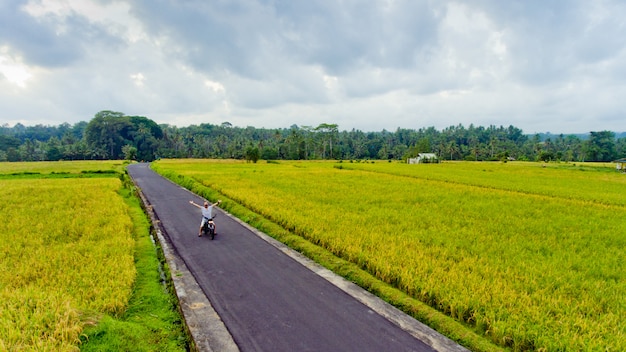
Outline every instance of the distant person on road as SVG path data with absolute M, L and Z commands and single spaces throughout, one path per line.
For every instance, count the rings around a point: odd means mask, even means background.
M 221 202 L 221 200 L 219 200 L 215 203 L 210 204 L 209 202 L 205 200 L 203 206 L 199 205 L 192 200 L 189 203 L 196 207 L 200 208 L 202 211 L 202 220 L 200 226 L 199 233 L 198 237 L 202 236 L 202 228 L 205 224 L 207 222 L 213 219 L 213 208 L 214 206 L 218 206 Z

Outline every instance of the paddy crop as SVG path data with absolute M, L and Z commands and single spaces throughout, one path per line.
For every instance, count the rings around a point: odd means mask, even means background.
M 131 232 L 132 226 L 127 207 L 117 192 L 121 186 L 118 178 L 74 179 L 10 179 L 0 180 L 0 331 L 0 350 L 75 350 L 84 324 L 96 320 L 99 314 L 119 315 L 123 312 L 131 295 L 136 273 L 133 256 L 134 242 Z
M 442 312 L 470 326 L 477 332 L 499 345 L 517 350 L 626 350 L 626 318 L 626 231 L 624 194 L 626 190 L 624 175 L 588 168 L 555 168 L 533 163 L 447 163 L 436 165 L 409 165 L 389 163 L 369 163 L 285 162 L 279 164 L 189 160 L 162 160 L 153 165 L 161 173 L 175 173 L 192 178 L 310 241 L 320 245 Z
M 600 203 L 622 205 L 626 206 L 626 198 L 623 193 L 626 189 L 626 178 L 623 173 L 616 172 L 613 165 L 604 163 L 554 164 L 529 163 L 525 162 L 499 163 L 476 163 L 456 162 L 415 166 L 402 163 L 379 163 L 343 163 L 339 166 L 343 168 L 393 174 L 429 180 L 443 181 L 525 193 L 591 201 Z
M 0 162 L 0 175 L 8 176 L 25 175 L 42 175 L 65 174 L 96 173 L 113 173 L 122 172 L 124 167 L 128 163 L 117 160 L 86 160 L 84 161 L 52 161 L 30 162 Z
M 34 350 L 49 351 L 76 351 L 131 350 L 185 351 L 188 346 L 180 314 L 176 307 L 175 297 L 163 287 L 162 277 L 169 278 L 168 271 L 160 267 L 158 252 L 150 233 L 151 227 L 124 171 L 127 161 L 60 161 L 43 162 L 0 163 L 0 351 Z

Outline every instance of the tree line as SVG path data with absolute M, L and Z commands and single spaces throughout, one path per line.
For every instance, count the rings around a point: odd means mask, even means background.
M 337 124 L 324 123 L 314 127 L 293 125 L 288 128 L 271 129 L 250 127 L 236 127 L 227 122 L 218 125 L 204 124 L 181 127 L 157 123 L 144 116 L 128 116 L 120 112 L 106 110 L 98 112 L 89 122 L 82 121 L 72 125 L 66 123 L 56 126 L 25 126 L 19 123 L 11 127 L 6 124 L 0 127 L 0 161 L 40 161 L 102 159 L 122 159 L 152 161 L 158 158 L 230 158 L 251 160 L 318 160 L 325 159 L 348 160 L 404 160 L 422 153 L 436 153 L 441 160 L 463 160 L 484 161 L 507 160 L 542 161 L 612 161 L 626 156 L 626 137 L 610 131 L 593 131 L 586 135 L 525 134 L 518 127 L 459 125 L 438 130 L 433 127 L 414 129 L 399 128 L 395 131 L 366 132 L 358 130 L 340 131 Z

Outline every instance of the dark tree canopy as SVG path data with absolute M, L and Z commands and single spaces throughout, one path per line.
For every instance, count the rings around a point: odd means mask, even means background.
M 105 110 L 98 113 L 95 116 L 88 124 L 85 129 L 85 140 L 89 149 L 93 151 L 93 155 L 97 158 L 108 159 L 121 159 L 125 157 L 124 146 L 128 145 L 136 148 L 136 155 L 138 159 L 150 161 L 154 160 L 156 150 L 158 146 L 158 140 L 163 138 L 163 133 L 160 127 L 154 121 L 142 116 L 125 116 L 124 113 Z
M 402 160 L 425 152 L 437 154 L 440 160 L 478 160 L 583 161 L 609 161 L 626 156 L 626 135 L 607 131 L 592 132 L 582 135 L 525 134 L 518 127 L 458 125 L 438 130 L 433 127 L 415 129 L 399 128 L 395 131 L 367 132 L 358 130 L 340 131 L 338 124 L 322 123 L 316 127 L 292 125 L 288 128 L 270 129 L 250 127 L 236 127 L 227 121 L 217 125 L 206 123 L 184 127 L 160 125 L 145 116 L 128 116 L 120 112 L 105 110 L 99 112 L 88 122 L 83 121 L 72 125 L 66 123 L 58 126 L 25 126 L 21 124 L 0 126 L 0 161 L 64 160 L 85 159 L 129 159 L 150 161 L 156 158 L 233 158 L 253 161 L 261 159 L 270 160 L 276 159 L 293 160 L 338 159 L 350 160 L 369 159 Z
M 590 132 L 590 136 L 587 151 L 588 161 L 597 161 L 604 162 L 614 160 L 617 158 L 616 150 L 615 149 L 616 145 L 615 134 L 609 131 L 603 131 L 599 132 Z

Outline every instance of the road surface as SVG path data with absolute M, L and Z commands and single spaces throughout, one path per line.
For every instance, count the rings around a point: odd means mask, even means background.
M 202 212 L 189 203 L 190 199 L 199 204 L 204 200 L 153 172 L 146 163 L 128 165 L 128 172 L 143 194 L 144 199 L 158 219 L 164 245 L 181 264 L 171 276 L 185 276 L 188 270 L 187 284 L 177 288 L 179 296 L 185 297 L 194 292 L 194 284 L 208 300 L 206 304 L 184 302 L 188 311 L 209 306 L 207 313 L 194 312 L 195 317 L 186 317 L 187 323 L 193 325 L 195 344 L 200 350 L 281 351 L 464 351 L 461 347 L 357 287 L 310 263 L 219 209 L 216 216 L 217 234 L 214 240 L 197 236 Z M 202 329 L 212 329 L 221 324 L 224 328 L 221 334 L 202 333 Z M 219 341 L 225 336 L 227 341 Z M 197 341 L 204 338 L 210 341 Z

